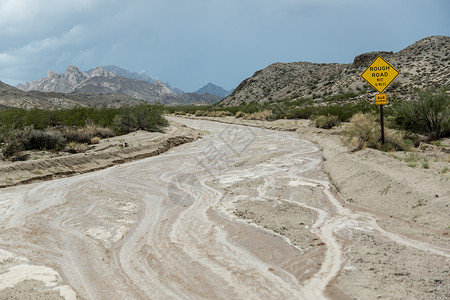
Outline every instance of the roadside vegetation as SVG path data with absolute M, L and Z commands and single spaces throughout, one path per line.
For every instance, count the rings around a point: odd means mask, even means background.
M 77 108 L 61 110 L 50 110 L 34 109 L 30 110 L 14 109 L 0 110 L 0 139 L 2 154 L 5 159 L 22 160 L 21 152 L 27 150 L 49 150 L 75 152 L 79 152 L 86 148 L 86 145 L 99 143 L 100 139 L 129 133 L 136 130 L 161 131 L 168 123 L 163 114 L 163 107 L 159 105 L 139 105 L 119 108 L 106 108 L 102 109 L 92 108 Z
M 344 93 L 330 97 L 318 102 L 309 98 L 287 98 L 263 103 L 251 102 L 245 105 L 230 107 L 222 107 L 217 105 L 205 106 L 174 106 L 165 108 L 166 112 L 177 115 L 189 115 L 213 117 L 221 117 L 232 116 L 239 118 L 254 120 L 299 119 L 308 119 L 313 120 L 316 127 L 329 129 L 346 122 L 341 132 L 347 145 L 353 152 L 368 147 L 387 151 L 396 150 L 407 150 L 414 146 L 419 146 L 421 142 L 432 142 L 443 138 L 450 137 L 450 97 L 447 88 L 417 90 L 413 100 L 408 102 L 399 102 L 394 101 L 385 108 L 385 144 L 381 146 L 381 134 L 379 112 L 379 108 L 370 101 L 349 102 L 348 99 L 355 96 L 355 94 Z
M 442 88 L 436 91 L 429 89 L 422 91 L 417 91 L 418 97 L 415 101 L 402 103 L 398 103 L 392 107 L 391 117 L 393 126 L 415 133 L 424 135 L 431 141 L 441 138 L 450 137 L 450 97 L 445 88 Z
M 337 103 L 331 104 L 330 101 L 339 99 L 339 96 L 333 96 L 332 100 L 328 98 L 319 103 L 309 98 L 292 99 L 288 98 L 264 103 L 253 102 L 243 105 L 238 106 L 222 107 L 216 105 L 204 106 L 197 106 L 193 105 L 187 106 L 169 106 L 165 108 L 167 113 L 179 115 L 188 115 L 218 117 L 233 116 L 240 118 L 258 120 L 296 119 L 313 119 L 319 116 L 335 116 L 342 122 L 348 122 L 353 115 L 359 112 L 367 113 L 376 111 L 376 107 L 371 103 L 365 101 L 361 101 L 357 103 Z M 348 99 L 347 94 L 342 94 L 343 99 Z

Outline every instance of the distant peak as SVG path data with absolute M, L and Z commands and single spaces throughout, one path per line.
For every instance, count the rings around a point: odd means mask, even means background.
M 77 74 L 81 74 L 82 72 L 76 67 L 72 65 L 69 65 L 66 70 L 65 75 L 68 76 L 68 75 L 76 73 Z
M 95 68 L 91 75 L 91 77 L 105 76 L 106 77 L 114 77 L 117 75 L 113 74 L 115 73 L 109 72 L 104 68 L 101 66 L 99 66 Z
M 58 74 L 54 72 L 50 69 L 48 72 L 48 77 L 53 77 L 57 75 Z
M 228 96 L 230 93 L 221 87 L 209 82 L 208 84 L 196 91 L 193 93 L 200 94 L 207 93 L 218 96 L 223 98 L 224 97 Z

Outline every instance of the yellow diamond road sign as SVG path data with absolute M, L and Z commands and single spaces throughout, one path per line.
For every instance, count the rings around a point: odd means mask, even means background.
M 367 81 L 374 89 L 381 93 L 385 90 L 390 83 L 400 74 L 396 69 L 380 56 L 378 56 L 371 64 L 360 76 Z

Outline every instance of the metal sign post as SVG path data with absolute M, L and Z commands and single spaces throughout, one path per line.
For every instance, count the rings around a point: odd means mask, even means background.
M 375 99 L 375 104 L 379 106 L 380 108 L 380 115 L 381 133 L 381 142 L 383 146 L 385 142 L 384 125 L 384 110 L 383 112 L 384 107 L 387 103 L 387 94 L 376 94 Z
M 381 143 L 383 146 L 385 142 L 384 127 L 384 120 L 383 105 L 380 105 L 380 116 L 381 132 Z
M 387 104 L 387 94 L 382 93 L 391 83 L 399 74 L 399 71 L 397 70 L 379 55 L 360 76 L 365 80 L 376 90 L 380 93 L 375 96 L 375 104 L 380 106 L 380 112 L 381 134 L 381 140 L 382 146 L 385 142 L 384 127 L 384 117 L 383 106 Z

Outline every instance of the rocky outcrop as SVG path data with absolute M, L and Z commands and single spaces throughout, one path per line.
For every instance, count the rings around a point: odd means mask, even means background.
M 372 52 L 366 53 L 359 55 L 355 58 L 353 62 L 353 66 L 357 68 L 364 67 L 366 67 L 372 63 L 377 57 L 377 56 L 381 56 L 388 61 L 390 57 L 391 58 L 394 53 L 395 52 L 379 51 L 377 52 Z
M 322 64 L 305 62 L 283 63 L 275 63 L 262 70 L 258 71 L 251 77 L 246 79 L 236 88 L 232 94 L 218 104 L 224 106 L 233 106 L 255 101 L 259 102 L 286 101 L 302 99 L 309 99 L 320 103 L 324 101 L 328 102 L 339 102 L 344 99 L 350 101 L 373 100 L 374 90 L 359 76 L 379 54 L 401 73 L 387 89 L 391 97 L 400 100 L 409 100 L 415 94 L 413 89 L 420 88 L 450 86 L 450 36 L 431 36 L 416 42 L 397 53 L 384 51 L 365 53 L 357 56 L 351 64 Z
M 115 76 L 117 75 L 112 72 L 107 71 L 107 70 L 100 66 L 96 68 L 95 68 L 91 75 L 91 77 L 117 77 Z

